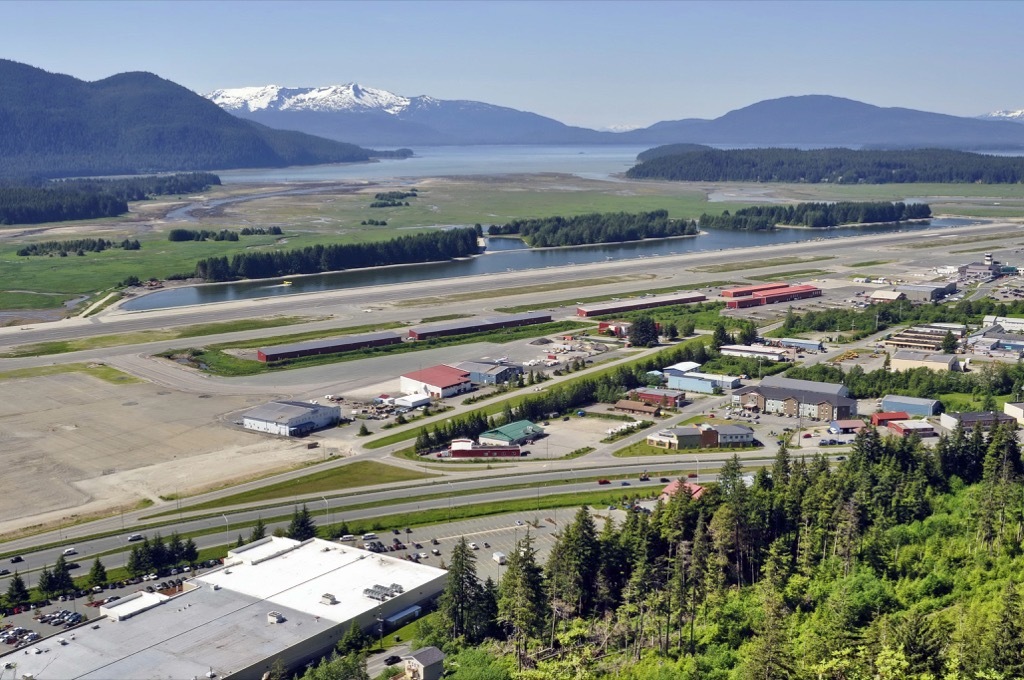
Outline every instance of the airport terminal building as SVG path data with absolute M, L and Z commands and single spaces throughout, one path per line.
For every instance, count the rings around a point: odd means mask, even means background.
M 168 594 L 141 591 L 100 608 L 101 617 L 90 620 L 86 625 L 0 657 L 0 664 L 16 662 L 18 678 L 80 678 L 92 680 L 135 680 L 163 678 L 260 678 L 280 658 L 291 673 L 329 653 L 354 622 L 366 630 L 376 631 L 377 626 L 435 598 L 444 588 L 448 572 L 437 568 L 316 538 L 301 542 L 289 538 L 268 537 L 229 552 L 223 566 L 184 582 L 181 591 Z

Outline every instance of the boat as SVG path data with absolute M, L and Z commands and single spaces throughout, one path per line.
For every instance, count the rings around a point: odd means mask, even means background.
M 292 281 L 286 280 L 284 281 L 283 281 L 281 285 L 286 286 L 290 286 L 292 285 Z

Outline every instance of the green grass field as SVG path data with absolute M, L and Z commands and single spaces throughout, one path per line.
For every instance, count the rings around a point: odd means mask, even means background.
M 202 504 L 188 506 L 190 511 L 229 506 L 246 503 L 274 500 L 313 493 L 326 493 L 372 485 L 428 478 L 439 476 L 372 461 L 359 461 L 346 465 L 340 466 L 287 481 L 236 494 Z
M 806 263 L 834 259 L 834 256 L 787 256 L 760 260 L 753 262 L 731 263 L 694 267 L 693 271 L 713 273 L 720 273 L 745 270 L 755 268 L 763 268 Z
M 785 279 L 817 277 L 834 273 L 829 270 L 817 269 L 803 269 L 799 270 L 794 270 L 781 273 L 756 275 L 747 276 L 748 279 L 765 282 Z
M 578 215 L 588 213 L 666 209 L 671 217 L 693 219 L 705 212 L 718 213 L 764 202 L 759 196 L 727 203 L 708 202 L 707 193 L 724 188 L 741 192 L 747 185 L 736 183 L 611 182 L 551 174 L 422 180 L 418 185 L 420 193 L 407 207 L 369 209 L 372 196 L 380 187 L 369 187 L 365 193 L 352 193 L 348 187 L 333 193 L 269 197 L 225 206 L 212 215 L 202 217 L 194 227 L 208 230 L 238 229 L 243 225 L 281 225 L 284 237 L 262 235 L 242 237 L 238 242 L 168 242 L 165 227 L 144 222 L 146 215 L 155 215 L 152 201 L 132 205 L 133 215 L 120 218 L 37 226 L 30 235 L 7 238 L 0 250 L 0 309 L 23 309 L 34 301 L 15 291 L 49 292 L 68 297 L 107 290 L 129 276 L 165 278 L 170 275 L 191 272 L 199 258 L 232 255 L 254 249 L 287 250 L 311 245 L 378 241 L 409 233 L 413 229 L 453 224 L 501 224 L 515 218 Z M 1021 185 L 921 184 L 848 186 L 783 184 L 769 186 L 773 196 L 802 201 L 837 200 L 900 200 L 909 196 L 926 199 L 936 213 L 1007 217 L 1024 216 L 1024 189 Z M 138 239 L 143 247 L 137 251 L 110 250 L 69 257 L 18 257 L 15 252 L 24 244 L 59 238 L 47 233 L 48 226 L 76 230 L 74 239 L 100 235 L 116 242 L 125 238 Z M 222 187 L 206 192 L 210 199 L 240 194 L 240 190 Z M 387 226 L 360 225 L 361 220 L 387 220 Z
M 113 384 L 130 384 L 144 382 L 139 379 L 106 365 L 100 364 L 86 364 L 74 363 L 70 364 L 54 365 L 0 372 L 0 381 L 14 379 L 20 379 L 74 372 L 84 373 Z
M 308 317 L 278 317 L 263 319 L 248 319 L 224 322 L 194 325 L 181 328 L 155 331 L 146 331 L 98 336 L 72 340 L 47 342 L 16 347 L 12 352 L 0 354 L 0 358 L 13 358 L 57 354 L 85 350 L 176 339 L 182 339 L 217 334 L 278 327 L 308 322 L 315 320 Z M 247 341 L 246 346 L 251 345 L 253 341 Z

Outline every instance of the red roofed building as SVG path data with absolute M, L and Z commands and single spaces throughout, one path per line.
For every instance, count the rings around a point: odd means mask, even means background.
M 666 486 L 659 495 L 659 500 L 666 502 L 679 493 L 681 489 L 685 489 L 690 495 L 693 500 L 698 500 L 703 494 L 705 490 L 702 486 L 678 479 L 676 479 Z
M 406 394 L 424 394 L 436 399 L 445 398 L 470 391 L 472 387 L 468 372 L 448 366 L 440 365 L 402 375 L 400 379 L 401 391 Z
M 909 420 L 910 418 L 907 412 L 880 412 L 871 415 L 871 424 L 875 426 L 885 425 L 891 421 L 898 421 Z

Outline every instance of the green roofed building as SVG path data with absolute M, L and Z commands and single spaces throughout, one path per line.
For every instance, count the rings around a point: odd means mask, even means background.
M 482 433 L 479 437 L 479 444 L 484 445 L 522 445 L 533 441 L 541 437 L 544 433 L 543 429 L 528 420 L 519 420 Z

